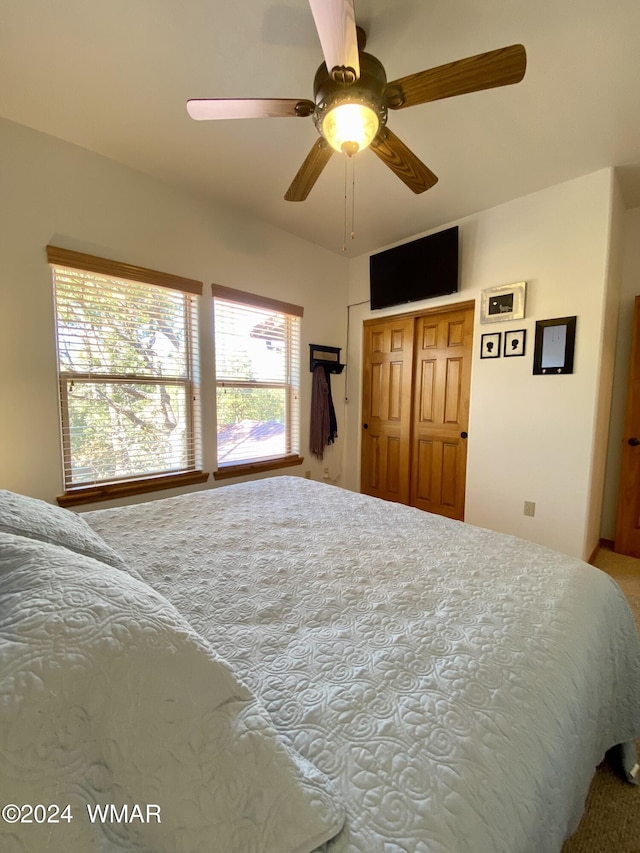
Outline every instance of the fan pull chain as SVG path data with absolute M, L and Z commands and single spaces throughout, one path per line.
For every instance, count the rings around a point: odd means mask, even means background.
M 350 239 L 354 241 L 355 237 L 354 223 L 355 221 L 355 163 L 353 155 L 346 155 L 345 160 L 344 183 L 344 218 L 343 241 L 343 252 L 347 251 L 347 230 L 348 208 L 348 165 L 351 161 L 351 220 Z
M 347 167 L 349 157 L 345 155 L 344 172 L 344 212 L 343 235 L 343 245 L 342 250 L 346 253 L 347 247 L 347 179 Z
M 352 156 L 352 199 L 351 222 L 351 240 L 354 240 L 355 236 L 355 160 Z

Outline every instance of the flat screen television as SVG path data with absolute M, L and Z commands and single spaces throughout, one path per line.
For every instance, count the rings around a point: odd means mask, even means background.
M 458 225 L 375 254 L 370 256 L 370 306 L 373 310 L 458 292 Z

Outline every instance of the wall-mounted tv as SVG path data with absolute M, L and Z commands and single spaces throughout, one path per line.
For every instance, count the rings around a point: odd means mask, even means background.
M 458 225 L 375 254 L 370 256 L 370 306 L 373 310 L 458 292 Z

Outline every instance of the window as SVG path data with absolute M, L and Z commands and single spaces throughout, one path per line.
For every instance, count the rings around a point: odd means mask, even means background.
M 217 439 L 217 478 L 236 475 L 243 470 L 258 470 L 299 463 L 299 388 L 301 307 L 214 285 L 213 289 L 215 324 Z
M 49 246 L 46 251 L 53 270 L 55 296 L 58 368 L 65 495 L 58 500 L 65 505 L 206 480 L 201 471 L 197 335 L 197 294 L 202 292 L 202 283 Z

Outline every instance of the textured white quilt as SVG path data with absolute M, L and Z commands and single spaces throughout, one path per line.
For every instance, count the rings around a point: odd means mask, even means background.
M 0 852 L 5 853 L 119 853 L 130 850 L 139 853 L 307 853 L 340 830 L 345 815 L 327 779 L 281 742 L 265 710 L 170 603 L 144 583 L 111 566 L 62 546 L 0 531 Z M 80 541 L 74 532 L 68 544 Z
M 168 598 L 263 703 L 282 737 L 333 781 L 348 812 L 344 829 L 322 849 L 333 853 L 559 853 L 564 838 L 576 828 L 595 767 L 609 747 L 640 736 L 640 642 L 623 594 L 608 576 L 582 562 L 520 540 L 300 478 L 278 477 L 129 507 L 88 513 L 82 517 L 153 587 Z

